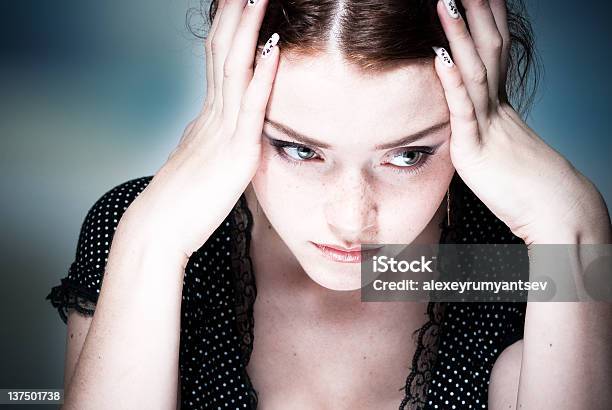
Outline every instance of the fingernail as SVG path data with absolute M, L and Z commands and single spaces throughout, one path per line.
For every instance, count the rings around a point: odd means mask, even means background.
M 248 0 L 248 6 L 254 6 L 256 4 L 258 0 Z
M 445 66 L 449 67 L 453 67 L 455 65 L 454 64 L 449 54 L 445 48 L 441 47 L 434 47 L 436 46 L 432 47 L 434 51 L 442 60 Z
M 456 19 L 459 18 L 459 13 L 458 9 L 454 0 L 442 0 L 446 8 L 448 13 L 451 17 Z
M 263 59 L 264 58 L 267 57 L 270 53 L 272 49 L 278 42 L 280 37 L 277 33 L 274 33 L 265 44 L 261 55 Z

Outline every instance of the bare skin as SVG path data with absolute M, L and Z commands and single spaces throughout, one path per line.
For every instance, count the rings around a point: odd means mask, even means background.
M 246 7 L 243 0 L 222 0 L 207 42 L 207 97 L 201 114 L 187 126 L 181 143 L 121 219 L 114 238 L 95 316 L 90 320 L 70 314 L 67 344 L 65 409 L 148 408 L 176 408 L 179 401 L 178 365 L 181 291 L 185 265 L 190 257 L 212 234 L 245 190 L 255 219 L 252 253 L 260 292 L 255 307 L 256 341 L 249 369 L 265 408 L 281 408 L 288 401 L 303 408 L 320 408 L 324 403 L 335 408 L 396 408 L 413 350 L 405 337 L 424 323 L 424 304 L 360 304 L 355 286 L 355 270 L 314 258 L 308 240 L 330 240 L 347 247 L 369 240 L 385 243 L 437 242 L 437 224 L 443 215 L 443 197 L 455 169 L 474 192 L 511 230 L 528 243 L 611 243 L 608 211 L 594 186 L 534 133 L 507 103 L 503 94 L 508 47 L 504 2 L 465 1 L 473 33 L 468 34 L 464 20 L 450 17 L 441 3 L 437 9 L 457 63 L 448 67 L 437 57 L 434 64 L 404 67 L 378 78 L 380 88 L 413 74 L 417 88 L 384 96 L 397 104 L 376 104 L 383 114 L 408 101 L 418 108 L 424 93 L 418 86 L 428 89 L 427 100 L 436 102 L 428 110 L 427 123 L 384 121 L 382 127 L 360 123 L 350 136 L 339 126 L 327 142 L 338 147 L 324 151 L 318 166 L 306 162 L 289 173 L 262 140 L 265 117 L 304 119 L 298 129 L 324 140 L 323 134 L 298 110 L 321 105 L 315 101 L 284 111 L 283 80 L 312 68 L 305 59 L 304 66 L 282 66 L 278 46 L 253 67 L 257 36 L 267 1 L 262 0 L 254 7 Z M 588 361 L 588 357 L 611 357 L 610 305 L 553 307 L 529 303 L 524 340 L 504 350 L 493 370 L 489 403 L 504 409 L 518 404 L 524 409 L 591 408 L 612 400 L 604 388 L 610 384 L 609 361 Z M 439 148 L 420 174 L 400 177 L 392 168 L 414 166 L 396 163 L 395 151 L 375 149 L 367 144 L 368 135 L 379 135 L 381 143 L 393 141 L 402 131 L 413 132 L 436 122 L 442 124 L 422 140 Z M 333 103 L 334 116 L 321 120 L 324 125 L 341 124 L 355 108 Z M 297 222 L 283 207 L 308 215 L 320 223 Z M 316 191 L 316 183 L 302 184 L 305 179 L 324 180 L 336 189 Z M 348 92 L 376 92 L 373 82 L 365 85 Z M 355 79 L 356 73 L 346 70 L 340 78 Z M 349 198 L 347 208 L 337 206 L 342 198 Z M 585 323 L 605 324 L 586 329 L 580 326 Z M 578 383 L 572 375 L 591 376 Z M 201 213 L 202 203 L 208 204 L 210 213 Z M 350 144 L 350 138 L 361 138 L 362 144 Z M 409 221 L 408 228 L 397 225 L 398 220 Z M 576 350 L 585 354 L 568 360 Z M 400 115 L 386 115 L 379 118 L 405 118 Z M 370 375 L 364 390 L 363 374 Z

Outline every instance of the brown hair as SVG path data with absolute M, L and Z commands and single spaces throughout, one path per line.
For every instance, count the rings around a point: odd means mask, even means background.
M 363 70 L 381 70 L 402 60 L 435 57 L 431 46 L 443 46 L 450 49 L 436 11 L 437 0 L 291 0 L 270 0 L 259 34 L 258 44 L 260 48 L 275 31 L 280 35 L 279 45 L 283 51 L 298 54 L 314 54 L 327 50 L 331 40 L 345 59 Z M 535 98 L 540 72 L 539 60 L 535 50 L 533 32 L 522 0 L 509 0 L 507 6 L 511 45 L 506 90 L 511 104 L 523 115 L 527 114 Z M 217 11 L 218 0 L 211 0 L 206 13 L 206 0 L 200 0 L 200 7 L 189 9 L 187 16 L 187 27 L 197 38 L 205 38 L 207 33 L 192 25 L 192 18 L 198 16 L 212 22 Z M 457 1 L 458 10 L 465 15 L 463 6 Z

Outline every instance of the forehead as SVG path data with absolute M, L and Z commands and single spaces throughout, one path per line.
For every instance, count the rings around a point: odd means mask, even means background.
M 383 72 L 369 73 L 359 71 L 331 53 L 325 53 L 315 57 L 285 58 L 282 54 L 268 106 L 267 118 L 286 124 L 304 134 L 325 140 L 350 135 L 354 138 L 361 137 L 371 139 L 374 134 L 384 139 L 409 134 L 411 130 L 417 131 L 448 118 L 448 111 L 442 88 L 431 60 L 414 60 Z

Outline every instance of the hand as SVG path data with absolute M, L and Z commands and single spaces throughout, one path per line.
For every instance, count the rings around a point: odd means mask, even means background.
M 200 247 L 228 215 L 256 172 L 261 158 L 261 135 L 266 108 L 278 65 L 279 55 L 278 47 L 274 47 L 259 59 L 253 71 L 253 65 L 259 32 L 266 8 L 267 0 L 261 0 L 253 6 L 245 6 L 245 1 L 221 0 L 205 45 L 206 60 L 207 96 L 202 112 L 187 126 L 180 143 L 146 188 L 126 211 L 127 220 L 121 222 L 159 244 L 160 240 L 167 252 L 177 252 L 188 257 Z M 264 51 L 276 42 L 267 43 Z
M 489 2 L 464 0 L 470 33 L 461 15 L 455 18 L 442 1 L 438 2 L 437 11 L 449 43 L 455 64 L 444 49 L 435 51 L 441 57 L 435 59 L 435 68 L 443 87 L 449 108 L 452 134 L 450 144 L 451 159 L 460 177 L 490 210 L 526 243 L 571 243 L 576 240 L 576 235 L 586 235 L 590 229 L 603 230 L 599 238 L 609 237 L 610 221 L 604 201 L 594 185 L 557 152 L 545 143 L 520 117 L 507 101 L 505 82 L 510 43 L 505 1 L 493 0 Z

